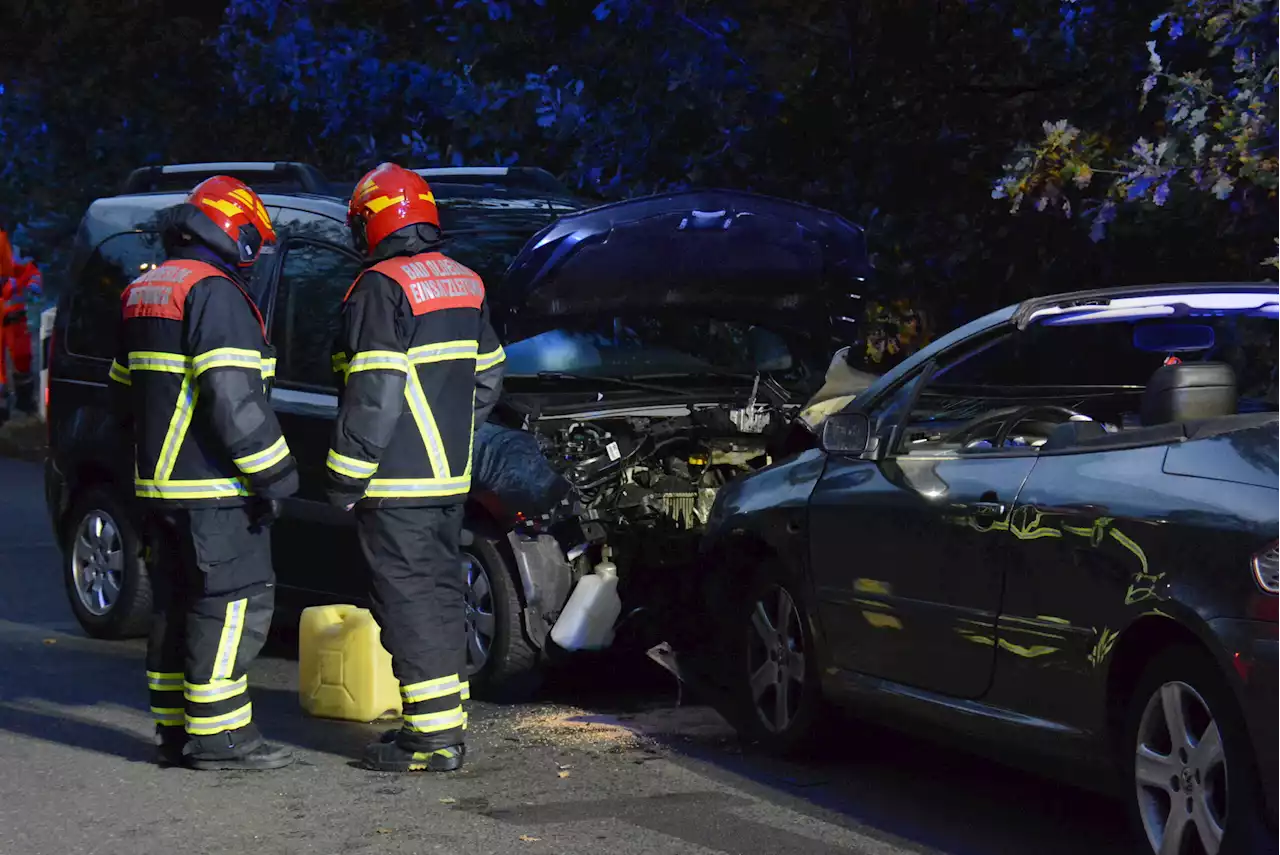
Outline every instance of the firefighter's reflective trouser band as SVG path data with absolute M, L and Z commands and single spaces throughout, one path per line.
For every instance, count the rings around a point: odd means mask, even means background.
M 265 529 L 252 531 L 245 507 L 179 510 L 151 515 L 147 527 L 148 562 L 154 586 L 154 614 L 147 655 L 147 675 L 153 715 L 157 726 L 183 727 L 190 737 L 213 737 L 233 733 L 238 743 L 256 735 L 251 705 L 247 689 L 246 669 L 264 645 L 271 620 L 274 595 L 269 536 Z
M 438 507 L 357 510 L 357 526 L 361 547 L 371 572 L 373 613 L 381 628 L 382 642 L 392 656 L 393 670 L 401 686 L 405 721 L 396 742 L 407 751 L 427 753 L 463 742 L 467 719 L 462 703 L 470 694 L 466 680 L 465 623 L 465 579 L 458 546 L 462 512 L 461 505 Z

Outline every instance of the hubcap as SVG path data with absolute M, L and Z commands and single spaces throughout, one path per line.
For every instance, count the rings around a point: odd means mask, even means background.
M 463 560 L 467 585 L 466 589 L 465 622 L 467 642 L 467 659 L 470 674 L 474 674 L 480 671 L 486 663 L 490 653 L 495 633 L 495 621 L 492 588 L 487 571 L 481 562 L 469 553 L 463 552 Z
M 82 606 L 94 616 L 103 616 L 109 613 L 118 601 L 123 583 L 124 564 L 123 545 L 116 522 L 103 510 L 92 510 L 85 514 L 77 528 L 71 558 L 73 583 Z
M 1135 782 L 1140 815 L 1150 846 L 1161 855 L 1183 855 L 1190 852 L 1219 853 L 1227 821 L 1228 789 L 1227 765 L 1219 728 L 1203 698 L 1190 685 L 1172 681 L 1161 686 L 1148 701 L 1141 718 L 1136 749 Z
M 805 677 L 806 654 L 800 616 L 791 595 L 782 586 L 774 586 L 757 601 L 751 615 L 751 628 L 748 634 L 748 674 L 756 714 L 770 732 L 782 733 L 790 727 L 799 711 Z

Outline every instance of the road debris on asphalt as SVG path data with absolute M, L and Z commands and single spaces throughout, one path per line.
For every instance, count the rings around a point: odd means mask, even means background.
M 531 738 L 535 744 L 580 747 L 607 746 L 618 748 L 638 748 L 641 744 L 640 736 L 613 717 L 591 713 L 576 707 L 542 708 L 520 718 L 515 725 L 517 731 Z

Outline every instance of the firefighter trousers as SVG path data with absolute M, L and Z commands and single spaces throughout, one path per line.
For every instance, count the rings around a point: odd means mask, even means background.
M 411 752 L 430 751 L 463 743 L 467 721 L 462 702 L 469 697 L 465 644 L 465 581 L 459 546 L 463 510 L 461 505 L 437 507 L 357 509 L 358 538 L 371 575 L 373 614 L 381 629 L 381 641 L 391 655 L 393 670 L 400 685 L 405 721 L 396 740 L 400 747 Z
M 217 507 L 150 513 L 147 523 L 148 564 L 153 586 L 153 617 L 147 652 L 147 672 L 152 712 L 158 727 L 184 727 L 189 741 L 203 748 L 247 753 L 263 741 L 253 721 L 246 670 L 265 644 L 274 608 L 274 575 L 271 562 L 269 530 L 253 527 L 246 507 Z

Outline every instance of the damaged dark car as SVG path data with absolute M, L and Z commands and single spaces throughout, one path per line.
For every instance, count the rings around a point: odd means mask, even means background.
M 616 565 L 622 610 L 615 640 L 648 644 L 669 634 L 659 616 L 671 617 L 717 489 L 783 455 L 799 428 L 793 417 L 823 381 L 833 349 L 850 340 L 868 270 L 862 230 L 832 213 L 774 198 L 724 191 L 674 193 L 588 209 L 541 169 L 425 169 L 439 200 L 449 254 L 485 277 L 495 327 L 507 351 L 505 397 L 477 437 L 464 543 L 468 580 L 468 647 L 476 693 L 488 697 L 518 697 L 533 689 L 552 646 L 549 635 L 578 580 L 604 560 Z M 105 386 L 120 291 L 132 276 L 161 260 L 152 222 L 157 212 L 181 200 L 180 189 L 214 167 L 261 184 L 281 244 L 256 270 L 254 286 L 279 359 L 271 400 L 300 466 L 301 488 L 272 530 L 283 623 L 308 605 L 364 602 L 368 580 L 350 516 L 326 504 L 324 462 L 338 401 L 329 356 L 342 297 L 363 263 L 350 246 L 342 194 L 302 164 L 196 164 L 152 170 L 169 184 L 136 186 L 91 205 L 78 238 L 72 288 L 62 297 L 50 352 L 50 458 L 45 471 L 49 508 L 64 549 L 64 575 L 71 609 L 86 631 L 98 637 L 130 637 L 146 633 L 150 585 L 139 549 L 127 443 L 106 417 Z

